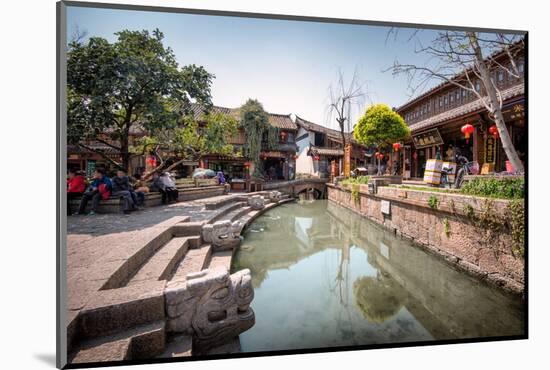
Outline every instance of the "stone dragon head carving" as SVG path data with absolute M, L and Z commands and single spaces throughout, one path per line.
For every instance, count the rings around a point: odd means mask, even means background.
M 268 196 L 270 201 L 273 202 L 279 202 L 281 199 L 282 193 L 279 191 L 271 191 Z
M 262 196 L 258 195 L 254 195 L 254 196 L 249 197 L 247 201 L 248 206 L 249 206 L 254 210 L 260 210 L 264 208 L 265 206 L 265 200 Z
M 205 270 L 187 276 L 187 281 L 183 283 L 168 285 L 165 295 L 168 320 L 168 330 L 174 332 L 184 332 L 193 335 L 193 348 L 203 351 L 227 342 L 253 326 L 255 322 L 255 316 L 250 304 L 254 296 L 250 270 L 246 269 L 231 274 L 224 268 L 219 268 L 212 270 Z
M 212 224 L 207 224 L 202 227 L 202 237 L 205 242 L 211 243 L 215 250 L 222 250 L 231 249 L 239 245 L 241 240 L 240 233 L 243 225 L 238 221 L 232 222 L 228 220 L 221 221 L 218 221 Z

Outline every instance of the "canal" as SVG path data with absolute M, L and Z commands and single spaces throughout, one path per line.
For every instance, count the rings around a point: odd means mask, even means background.
M 457 270 L 436 256 L 430 254 L 346 209 L 324 200 L 312 202 L 289 203 L 270 210 L 255 220 L 245 232 L 243 241 L 233 261 L 232 271 L 247 268 L 251 269 L 255 296 L 252 305 L 256 315 L 256 324 L 240 336 L 242 352 L 328 347 L 516 335 L 522 335 L 524 331 L 523 303 L 519 298 L 506 295 Z

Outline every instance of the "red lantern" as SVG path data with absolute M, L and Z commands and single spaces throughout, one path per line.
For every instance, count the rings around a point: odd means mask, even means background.
M 489 127 L 489 132 L 496 140 L 499 136 L 498 129 L 496 125 L 493 125 Z
M 156 157 L 152 156 L 148 156 L 146 160 L 147 165 L 149 165 L 151 167 L 156 167 Z
M 315 155 L 314 158 L 314 160 L 319 161 L 320 159 L 320 155 Z
M 474 132 L 474 128 L 473 125 L 469 124 L 467 124 L 461 127 L 461 131 L 465 136 L 467 144 L 468 143 L 470 135 Z
M 394 143 L 393 146 L 394 151 L 396 152 L 400 150 L 401 148 L 401 144 L 399 143 Z

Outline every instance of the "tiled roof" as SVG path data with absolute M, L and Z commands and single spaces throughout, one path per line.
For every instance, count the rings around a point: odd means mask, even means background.
M 286 115 L 269 113 L 269 122 L 271 126 L 287 130 L 297 130 L 298 126 L 294 123 L 290 117 L 290 115 Z
M 311 151 L 315 154 L 327 156 L 343 156 L 345 152 L 341 149 L 336 148 L 316 147 L 311 147 Z
M 398 113 L 420 101 L 426 97 L 439 90 L 441 90 L 450 86 L 454 86 L 450 82 L 444 81 L 429 89 L 423 93 L 413 98 L 402 105 L 395 109 Z M 498 58 L 504 55 L 504 50 L 497 50 L 487 57 L 485 60 Z M 457 80 L 466 75 L 467 72 L 471 71 L 471 67 L 459 73 L 452 79 L 457 79 Z M 516 41 L 512 47 L 517 47 L 522 48 L 522 43 L 524 39 L 522 37 L 522 40 Z
M 301 127 L 302 127 L 306 130 L 325 134 L 332 139 L 339 141 L 341 141 L 341 135 L 340 131 L 328 128 L 306 120 L 296 115 L 296 124 Z M 356 143 L 352 133 L 345 133 L 346 140 Z
M 424 129 L 426 129 L 448 120 L 460 117 L 469 113 L 472 113 L 484 109 L 484 105 L 481 99 L 478 99 L 474 101 L 441 113 L 416 123 L 408 125 L 412 132 L 418 131 Z M 504 101 L 520 95 L 524 94 L 524 84 L 523 82 L 500 92 Z M 482 98 L 487 100 L 487 97 Z
M 106 154 L 119 154 L 120 152 L 116 149 L 100 142 L 93 141 L 89 143 L 81 143 L 91 149 L 98 150 Z M 83 147 L 76 145 L 69 144 L 67 147 L 67 154 L 93 153 L 93 151 Z
M 298 128 L 296 124 L 292 120 L 289 115 L 277 114 L 268 112 L 268 116 L 270 125 L 281 129 L 290 130 L 297 130 Z M 240 119 L 239 108 L 231 108 L 216 106 L 212 106 L 209 110 L 209 112 L 216 113 L 220 113 L 232 115 L 235 119 Z M 201 105 L 197 104 L 191 104 L 191 112 L 196 120 L 202 120 L 205 113 L 204 109 Z

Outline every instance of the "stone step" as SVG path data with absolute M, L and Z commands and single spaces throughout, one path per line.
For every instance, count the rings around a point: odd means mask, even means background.
M 212 210 L 220 208 L 223 206 L 233 202 L 238 198 L 233 196 L 229 196 L 229 197 L 224 198 L 213 201 L 208 201 L 210 202 L 205 203 L 205 209 L 210 210 Z
M 225 219 L 227 215 L 234 211 L 234 210 L 239 208 L 242 207 L 243 203 L 241 202 L 233 202 L 227 205 L 226 205 L 215 214 L 215 215 L 207 222 L 211 224 L 219 220 L 224 219 Z
M 166 340 L 165 321 L 159 321 L 154 323 L 135 327 L 128 330 L 111 335 L 85 341 L 79 343 L 76 350 L 69 355 L 69 362 L 74 364 L 79 363 L 83 363 L 113 361 L 119 361 L 135 359 L 149 359 L 159 355 L 165 350 Z
M 191 222 L 185 222 L 179 223 L 175 225 L 171 228 L 174 237 L 191 236 L 201 235 L 202 227 L 207 223 L 204 221 L 193 221 Z
M 192 356 L 192 336 L 184 334 L 180 334 L 168 338 L 164 352 L 156 357 L 161 358 L 175 358 L 188 357 Z
M 206 268 L 206 267 L 210 261 L 210 257 L 212 253 L 212 248 L 210 244 L 203 244 L 198 248 L 189 250 L 179 265 L 176 269 L 170 281 L 175 282 L 181 282 L 186 281 L 187 275 L 191 273 L 198 272 Z
M 227 213 L 217 220 L 228 220 L 232 222 L 238 219 L 250 211 L 251 207 L 243 204 L 237 208 Z
M 84 339 L 96 338 L 127 330 L 133 327 L 164 320 L 165 314 L 164 290 L 166 285 L 166 280 L 154 281 L 144 281 L 121 288 L 98 291 L 91 297 L 90 301 L 80 312 L 77 317 L 78 322 L 75 331 L 75 338 Z
M 129 281 L 128 286 L 147 280 L 168 280 L 181 260 L 182 260 L 189 249 L 198 247 L 198 243 L 200 242 L 200 236 L 190 236 L 186 237 L 174 237 L 167 243 L 156 251 L 154 255 L 147 261 L 145 263 Z
M 208 265 L 208 269 L 212 270 L 218 268 L 223 267 L 230 271 L 232 258 L 233 254 L 233 250 L 227 250 L 225 251 L 220 251 L 212 253 L 210 261 Z
M 240 209 L 229 218 L 231 222 L 233 222 L 240 219 L 240 218 L 248 213 L 252 208 L 249 206 L 245 206 Z

